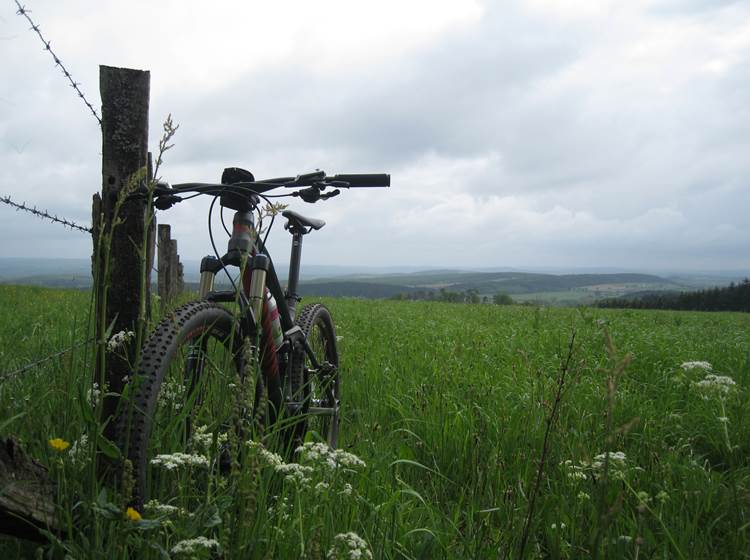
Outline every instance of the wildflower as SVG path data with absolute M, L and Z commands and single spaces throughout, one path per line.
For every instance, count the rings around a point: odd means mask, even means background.
M 353 468 L 366 466 L 365 462 L 355 455 L 339 449 L 331 449 L 327 444 L 321 443 L 313 443 L 309 442 L 297 448 L 295 452 L 299 453 L 304 461 L 322 466 L 328 470 L 335 470 L 340 467 L 344 467 Z
M 680 367 L 685 371 L 689 371 L 694 369 L 698 369 L 703 370 L 708 372 L 712 370 L 712 366 L 709 362 L 705 361 L 691 361 L 682 363 Z
M 638 491 L 636 495 L 637 498 L 640 504 L 648 504 L 651 500 L 651 496 L 647 493 L 649 492 L 642 491 Z
M 661 502 L 659 503 L 664 503 L 668 500 L 669 496 L 669 495 L 666 491 L 662 490 L 656 496 L 657 501 Z
M 107 342 L 107 351 L 112 352 L 123 346 L 135 337 L 135 333 L 132 331 L 125 331 L 123 330 L 111 336 L 111 337 Z
M 707 400 L 712 397 L 724 398 L 735 388 L 736 384 L 734 380 L 730 377 L 726 376 L 711 374 L 707 374 L 703 380 L 692 384 L 703 396 L 703 398 Z
M 251 450 L 255 450 L 260 458 L 266 466 L 270 466 L 275 468 L 285 464 L 282 458 L 279 454 L 269 451 L 260 443 L 251 440 L 246 442 L 246 443 Z
M 78 440 L 74 441 L 68 454 L 69 458 L 75 463 L 82 465 L 88 463 L 90 449 L 88 443 L 88 439 L 87 434 L 82 434 Z
M 622 535 L 618 536 L 617 541 L 618 543 L 627 544 L 631 543 L 633 539 L 631 536 L 625 535 Z
M 125 513 L 126 518 L 133 522 L 137 522 L 142 520 L 142 516 L 141 515 L 138 511 L 131 507 L 128 507 Z
M 729 418 L 725 416 L 721 416 L 717 417 L 717 419 L 720 423 L 727 424 L 729 423 Z
M 275 471 L 284 475 L 285 481 L 297 484 L 301 486 L 306 486 L 310 481 L 310 476 L 313 471 L 312 467 L 301 465 L 294 463 L 282 464 L 275 467 Z
M 202 549 L 211 550 L 216 548 L 217 552 L 220 548 L 218 541 L 201 536 L 196 538 L 179 541 L 171 550 L 171 554 L 176 555 L 184 554 L 187 555 L 194 555 L 198 549 Z
M 86 398 L 87 402 L 91 407 L 96 408 L 100 404 L 102 392 L 98 383 L 94 382 L 91 388 L 87 391 Z
M 193 446 L 207 453 L 210 451 L 213 443 L 214 435 L 209 429 L 207 425 L 203 425 L 196 428 L 191 435 L 191 439 Z M 228 441 L 228 433 L 220 433 L 216 435 L 217 443 L 220 447 Z
M 586 501 L 590 500 L 590 495 L 587 493 L 583 491 L 580 491 L 577 495 L 578 500 L 581 501 Z
M 346 496 L 351 496 L 353 489 L 352 485 L 349 483 L 345 483 L 343 488 L 340 494 Z
M 365 559 L 370 560 L 373 558 L 372 553 L 366 541 L 353 532 L 337 534 L 334 538 L 334 546 L 328 552 L 326 557 L 330 560 L 348 559 L 357 560 Z
M 60 438 L 55 438 L 48 441 L 49 445 L 56 451 L 61 452 L 65 451 L 70 445 L 70 443 Z
M 197 454 L 189 454 L 179 452 L 172 454 L 160 454 L 150 460 L 151 464 L 157 466 L 162 466 L 168 470 L 174 470 L 182 466 L 192 467 L 196 466 L 201 467 L 208 467 L 209 463 L 208 459 L 205 456 Z
M 182 510 L 176 506 L 166 504 L 162 504 L 155 500 L 151 500 L 145 504 L 144 509 L 157 515 L 163 516 L 167 516 L 183 512 Z
M 158 400 L 161 407 L 170 407 L 175 411 L 180 411 L 184 400 L 185 389 L 186 391 L 185 385 L 180 382 L 171 380 L 162 384 L 161 388 L 159 392 Z

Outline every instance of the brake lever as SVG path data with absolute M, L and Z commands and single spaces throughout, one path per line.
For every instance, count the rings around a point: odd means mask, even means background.
M 320 200 L 325 200 L 339 195 L 342 192 L 338 189 L 335 189 L 335 190 L 325 194 L 321 194 L 320 198 L 322 199 Z

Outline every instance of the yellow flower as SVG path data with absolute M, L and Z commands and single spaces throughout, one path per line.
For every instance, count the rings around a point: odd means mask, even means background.
M 70 443 L 60 438 L 55 438 L 48 441 L 49 445 L 55 450 L 59 452 L 62 452 L 70 446 Z
M 142 518 L 141 514 L 138 511 L 131 507 L 128 507 L 125 513 L 126 517 L 131 521 L 136 522 L 141 520 Z

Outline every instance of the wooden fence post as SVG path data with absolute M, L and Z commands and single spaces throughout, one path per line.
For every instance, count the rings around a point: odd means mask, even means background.
M 98 219 L 95 220 L 95 250 L 100 237 L 106 241 L 111 234 L 108 264 L 101 259 L 94 264 L 98 268 L 96 292 L 97 296 L 97 336 L 102 339 L 111 324 L 113 334 L 123 331 L 136 333 L 143 328 L 149 307 L 150 265 L 145 268 L 145 285 L 142 290 L 142 256 L 148 260 L 149 249 L 143 247 L 145 226 L 148 222 L 145 201 L 127 201 L 118 206 L 118 197 L 124 189 L 134 186 L 134 181 L 147 179 L 148 147 L 148 124 L 150 73 L 146 71 L 100 66 L 100 90 L 102 102 L 102 193 L 99 203 L 103 217 L 103 229 L 99 232 Z M 130 347 L 109 353 L 101 344 L 97 364 L 96 381 L 106 380 L 109 392 L 120 394 L 135 357 L 135 347 L 131 342 Z M 104 434 L 111 440 L 114 436 L 111 418 L 116 410 L 118 397 L 111 396 L 104 399 L 101 419 L 106 422 Z M 107 279 L 102 273 L 106 265 L 110 268 Z M 118 223 L 113 225 L 116 211 Z M 100 371 L 105 362 L 107 371 Z M 106 362 L 100 352 L 106 352 Z
M 173 300 L 183 291 L 183 266 L 179 259 L 176 240 L 171 239 L 171 227 L 165 223 L 158 226 L 158 294 L 162 301 L 162 307 Z

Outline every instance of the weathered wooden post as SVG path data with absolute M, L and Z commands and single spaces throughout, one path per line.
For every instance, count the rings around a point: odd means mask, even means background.
M 145 287 L 143 281 L 142 254 L 148 259 L 148 249 L 143 248 L 147 219 L 145 201 L 122 201 L 123 190 L 136 186 L 134 182 L 147 180 L 148 148 L 148 125 L 150 73 L 146 71 L 100 66 L 100 90 L 102 102 L 102 192 L 99 204 L 103 218 L 103 229 L 98 227 L 99 219 L 95 219 L 95 251 L 98 242 L 100 246 L 97 279 L 97 335 L 100 340 L 105 336 L 107 328 L 112 325 L 111 333 L 137 333 L 142 328 L 149 305 L 150 265 L 145 268 Z M 106 361 L 100 354 L 97 360 L 97 381 L 106 380 L 109 392 L 120 394 L 135 358 L 134 335 L 129 346 L 110 353 L 100 344 L 100 353 L 106 352 Z M 114 434 L 111 419 L 116 410 L 118 397 L 111 396 L 104 399 L 101 418 L 106 422 L 104 434 L 111 440 Z M 103 275 L 106 266 L 110 274 Z M 108 253 L 109 263 L 103 262 Z M 110 244 L 108 251 L 105 246 L 108 240 Z M 100 370 L 106 362 L 106 371 Z
M 157 263 L 158 273 L 158 293 L 162 301 L 163 306 L 172 301 L 182 292 L 183 286 L 183 267 L 179 260 L 176 240 L 171 239 L 171 227 L 165 223 L 158 226 L 158 259 Z

